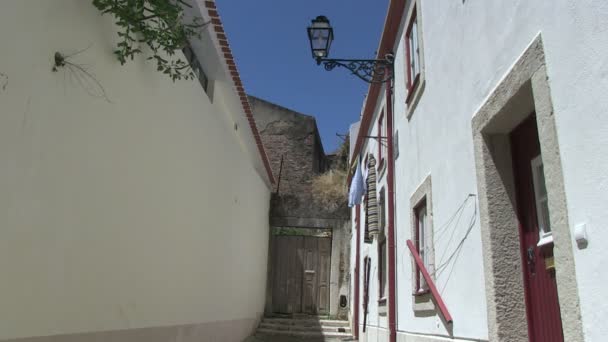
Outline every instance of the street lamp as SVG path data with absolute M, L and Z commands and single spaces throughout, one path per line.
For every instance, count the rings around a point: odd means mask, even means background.
M 393 70 L 394 56 L 391 54 L 386 54 L 383 59 L 327 59 L 334 36 L 333 29 L 327 17 L 323 16 L 318 16 L 312 20 L 311 25 L 307 29 L 312 55 L 319 66 L 322 62 L 327 71 L 333 70 L 337 66 L 346 68 L 352 72 L 352 74 L 369 83 L 382 83 L 390 81 L 393 77 Z

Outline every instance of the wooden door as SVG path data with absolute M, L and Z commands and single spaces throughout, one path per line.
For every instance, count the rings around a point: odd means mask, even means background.
M 555 274 L 553 267 L 553 245 L 550 236 L 550 226 L 541 154 L 535 115 L 533 114 L 515 129 L 510 135 L 512 151 L 517 203 L 517 211 L 519 223 L 521 252 L 524 276 L 524 284 L 529 335 L 529 340 L 533 342 L 558 342 L 563 341 L 563 337 Z
M 305 246 L 304 253 L 305 257 L 304 262 L 303 296 L 302 299 L 303 313 L 315 314 L 317 310 L 317 293 L 318 271 L 318 244 L 315 238 L 305 237 Z
M 273 312 L 280 313 L 294 313 L 301 312 L 302 308 L 301 298 L 302 274 L 303 266 L 301 262 L 303 255 L 304 237 L 300 236 L 274 236 L 273 240 L 274 248 L 273 276 L 272 299 Z
M 329 314 L 329 294 L 331 251 L 331 238 L 322 237 L 306 236 L 274 235 L 273 240 L 274 253 L 272 301 L 273 312 L 284 314 L 304 313 L 309 314 Z
M 313 239 L 317 239 L 318 245 L 318 278 L 318 296 L 317 313 L 321 315 L 325 315 L 329 314 L 329 306 L 330 298 L 329 300 L 330 286 L 331 248 L 331 240 L 328 238 L 310 238 Z

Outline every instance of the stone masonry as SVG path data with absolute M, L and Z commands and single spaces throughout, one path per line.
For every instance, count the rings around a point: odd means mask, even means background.
M 315 202 L 312 190 L 312 179 L 330 168 L 333 156 L 325 154 L 314 117 L 296 112 L 286 108 L 249 95 L 249 102 L 263 143 L 268 155 L 273 173 L 277 181 L 271 198 L 270 219 L 270 227 L 320 228 L 332 230 L 331 282 L 330 286 L 331 316 L 345 317 L 349 308 L 339 308 L 339 296 L 348 294 L 348 272 L 350 224 L 349 211 L 346 205 L 346 197 L 344 206 L 332 212 Z M 272 290 L 269 285 L 267 293 L 267 314 L 271 305 Z

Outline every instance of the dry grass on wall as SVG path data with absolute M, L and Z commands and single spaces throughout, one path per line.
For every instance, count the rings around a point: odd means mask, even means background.
M 347 175 L 346 171 L 337 169 L 332 169 L 313 178 L 312 183 L 312 189 L 314 200 L 320 205 L 330 211 L 334 211 L 347 204 L 347 187 L 346 185 Z
M 334 211 L 346 207 L 348 198 L 347 173 L 348 164 L 349 142 L 347 138 L 337 151 L 331 168 L 324 173 L 315 176 L 312 180 L 312 190 L 314 201 L 329 211 Z

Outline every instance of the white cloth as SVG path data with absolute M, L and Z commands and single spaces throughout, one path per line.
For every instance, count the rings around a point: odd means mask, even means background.
M 350 208 L 356 205 L 361 204 L 363 196 L 366 190 L 366 186 L 362 172 L 360 163 L 358 163 L 355 173 L 352 179 L 349 194 L 349 202 L 348 204 Z

